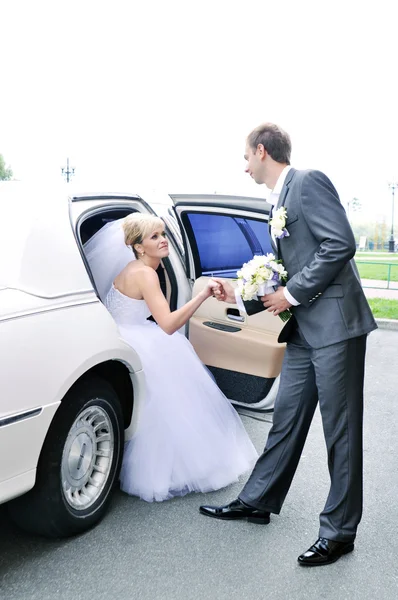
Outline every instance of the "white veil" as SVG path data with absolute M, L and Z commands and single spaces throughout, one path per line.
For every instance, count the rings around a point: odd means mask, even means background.
M 85 255 L 89 264 L 100 299 L 104 302 L 115 278 L 125 267 L 130 262 L 136 259 L 131 248 L 125 245 L 124 234 L 122 227 L 123 219 L 118 219 L 105 225 L 86 242 L 83 247 Z

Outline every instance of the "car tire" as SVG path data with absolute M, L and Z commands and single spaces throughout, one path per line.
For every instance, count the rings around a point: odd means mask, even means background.
M 90 377 L 78 381 L 64 397 L 56 413 L 45 440 L 38 463 L 35 487 L 31 491 L 9 503 L 9 512 L 14 522 L 24 530 L 47 537 L 67 537 L 83 532 L 99 522 L 106 512 L 111 498 L 111 490 L 118 481 L 123 453 L 124 435 L 124 423 L 119 399 L 113 387 L 106 381 L 98 377 Z

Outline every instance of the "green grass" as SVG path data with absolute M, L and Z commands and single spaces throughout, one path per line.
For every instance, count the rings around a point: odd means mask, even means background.
M 359 273 L 362 279 L 370 279 L 388 281 L 389 265 L 391 265 L 390 270 L 390 281 L 398 282 L 398 253 L 380 252 L 356 252 L 355 259 L 358 267 Z
M 381 298 L 368 298 L 368 301 L 371 308 L 374 316 L 377 318 L 398 319 L 398 300 L 393 300 Z
M 387 265 L 374 263 L 370 264 L 362 264 L 357 261 L 357 265 L 361 279 L 366 279 L 383 280 L 388 281 L 388 276 L 389 268 Z M 390 273 L 389 281 L 398 281 L 398 263 L 391 266 Z

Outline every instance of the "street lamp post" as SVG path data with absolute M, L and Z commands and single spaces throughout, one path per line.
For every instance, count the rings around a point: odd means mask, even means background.
M 66 170 L 63 166 L 61 169 L 61 172 L 66 178 L 67 183 L 69 183 L 71 176 L 75 175 L 74 174 L 75 168 L 69 168 L 69 158 L 67 158 L 67 165 Z
M 392 212 L 391 231 L 389 243 L 389 252 L 395 252 L 395 247 L 394 228 L 394 203 L 395 197 L 394 199 L 395 190 L 398 186 L 398 184 L 394 182 L 388 184 L 392 192 Z

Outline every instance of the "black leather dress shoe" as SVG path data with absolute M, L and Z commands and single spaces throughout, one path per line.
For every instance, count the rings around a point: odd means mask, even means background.
M 225 506 L 200 506 L 200 513 L 214 518 L 226 520 L 232 520 L 247 519 L 247 521 L 259 524 L 268 524 L 270 521 L 270 513 L 268 512 L 262 511 L 244 504 L 241 500 L 238 499 Z
M 330 540 L 323 538 L 319 538 L 307 551 L 298 557 L 299 564 L 305 566 L 319 566 L 331 564 L 339 559 L 343 555 L 353 551 L 354 547 L 354 542 L 342 542 Z

